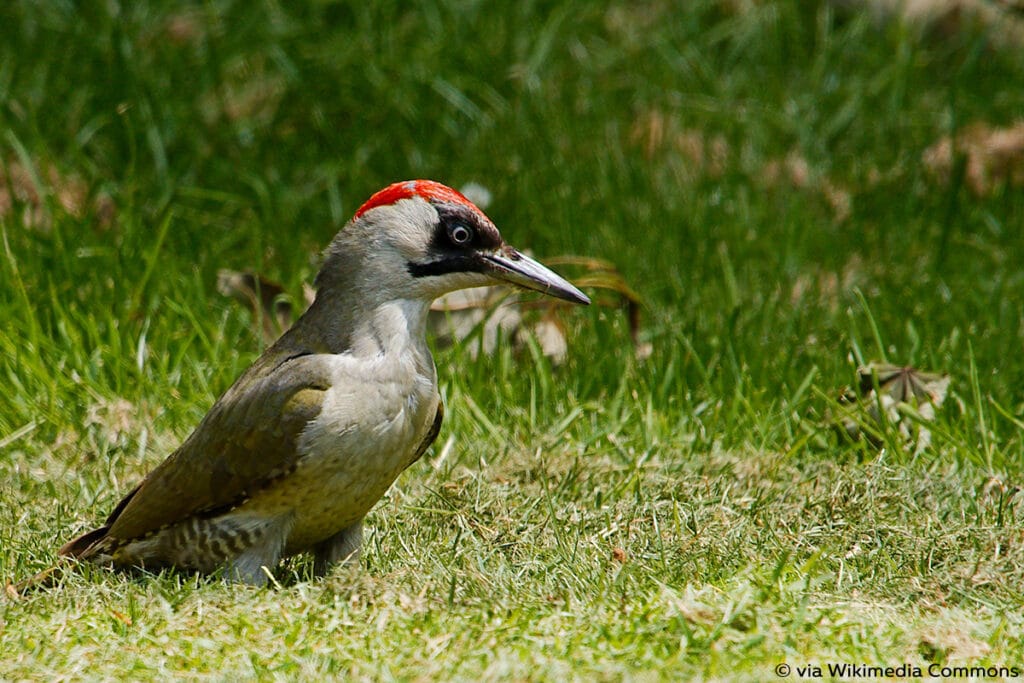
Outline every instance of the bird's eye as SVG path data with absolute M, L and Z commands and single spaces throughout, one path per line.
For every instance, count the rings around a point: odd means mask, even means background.
M 469 243 L 473 237 L 473 231 L 468 227 L 461 224 L 457 224 L 449 228 L 449 236 L 452 242 L 457 245 L 464 245 Z

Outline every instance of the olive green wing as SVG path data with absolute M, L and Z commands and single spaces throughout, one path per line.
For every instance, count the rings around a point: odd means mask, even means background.
M 106 525 L 71 542 L 61 549 L 61 554 L 89 557 L 91 548 L 137 539 L 190 517 L 212 515 L 239 505 L 256 492 L 294 469 L 299 456 L 297 449 L 300 436 L 308 423 L 320 414 L 324 394 L 330 385 L 327 363 L 324 356 L 311 354 L 285 360 L 266 371 L 259 361 L 218 400 L 188 439 L 123 499 L 106 521 Z

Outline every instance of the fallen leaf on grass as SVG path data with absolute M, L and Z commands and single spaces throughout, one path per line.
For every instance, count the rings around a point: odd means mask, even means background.
M 85 429 L 96 427 L 101 440 L 109 444 L 125 445 L 130 434 L 136 431 L 139 407 L 123 398 L 107 398 L 97 396 L 95 401 L 88 406 L 84 424 Z M 62 437 L 58 434 L 58 440 Z
M 522 324 L 522 314 L 518 306 L 508 300 L 508 291 L 501 287 L 481 287 L 451 292 L 432 303 L 427 325 L 439 346 L 445 347 L 466 339 L 482 324 L 479 343 L 469 347 L 470 356 L 474 358 L 479 351 L 489 355 L 495 351 L 500 336 L 513 337 Z
M 217 275 L 217 289 L 220 294 L 232 298 L 246 306 L 261 323 L 261 330 L 265 342 L 272 343 L 293 323 L 293 308 L 291 302 L 280 297 L 284 294 L 284 289 L 281 285 L 255 273 L 220 269 Z
M 594 304 L 611 308 L 620 306 L 625 308 L 635 356 L 643 361 L 652 353 L 652 346 L 640 340 L 641 323 L 640 319 L 643 302 L 640 296 L 628 283 L 612 262 L 591 257 L 569 256 L 562 256 L 546 259 L 551 266 L 569 265 L 587 269 L 587 274 L 573 279 L 578 287 L 601 290 L 616 295 L 616 299 L 609 301 L 595 298 Z M 565 309 L 573 305 L 551 299 L 543 299 L 541 304 L 555 310 Z
M 269 58 L 257 55 L 249 58 L 230 60 L 223 69 L 218 83 L 199 97 L 200 110 L 206 123 L 213 126 L 223 123 L 251 122 L 262 125 L 270 125 L 287 93 L 287 81 L 279 74 Z
M 827 175 L 814 172 L 809 162 L 798 151 L 792 151 L 783 159 L 773 159 L 764 164 L 760 172 L 760 183 L 770 189 L 788 186 L 812 194 L 820 194 L 832 210 L 836 222 L 845 222 L 852 214 L 853 194 Z
M 53 218 L 49 206 L 56 205 L 69 215 L 78 218 L 84 217 L 90 208 L 94 213 L 97 227 L 106 228 L 112 224 L 116 211 L 112 198 L 105 194 L 97 194 L 90 205 L 88 186 L 78 175 L 62 173 L 53 165 L 31 161 L 27 164 L 16 161 L 0 163 L 0 219 L 20 210 L 22 223 L 26 227 L 45 231 L 51 227 Z
M 989 654 L 990 646 L 985 642 L 971 636 L 969 632 L 970 623 L 940 623 L 927 628 L 919 634 L 918 650 L 926 660 L 942 662 L 958 662 L 975 660 Z
M 862 396 L 869 397 L 877 385 L 879 391 L 886 393 L 897 402 L 916 403 L 923 399 L 936 406 L 941 406 L 947 392 L 950 379 L 948 375 L 921 371 L 910 366 L 900 366 L 888 364 L 869 364 L 858 369 L 859 387 Z
M 828 410 L 829 419 L 839 432 L 854 441 L 864 438 L 876 446 L 882 444 L 881 431 L 888 425 L 895 426 L 901 438 L 918 453 L 931 445 L 931 433 L 924 423 L 933 421 L 947 394 L 950 378 L 945 374 L 925 372 L 909 366 L 899 366 L 882 363 L 871 363 L 857 369 L 859 395 L 848 388 L 841 393 L 836 403 L 837 414 L 834 418 Z
M 691 182 L 704 178 L 716 179 L 722 177 L 727 169 L 732 150 L 726 138 L 720 134 L 711 134 L 699 129 L 687 128 L 682 125 L 681 117 L 655 108 L 640 113 L 634 121 L 629 134 L 629 143 L 641 149 L 645 157 L 673 168 L 680 179 Z
M 124 624 L 130 626 L 134 623 L 131 617 L 115 609 L 111 609 L 111 614 L 115 619 Z
M 440 347 L 466 340 L 481 325 L 479 344 L 467 348 L 472 357 L 481 351 L 489 355 L 494 353 L 502 336 L 511 339 L 517 349 L 523 348 L 531 335 L 543 352 L 555 365 L 565 361 L 569 348 L 562 314 L 571 304 L 548 298 L 522 301 L 510 297 L 508 287 L 495 286 L 458 290 L 438 299 L 431 306 L 427 325 Z M 291 325 L 296 316 L 294 306 L 283 296 L 284 290 L 281 285 L 254 272 L 223 269 L 218 272 L 218 292 L 242 304 L 252 312 L 254 320 L 261 320 L 260 331 L 266 343 L 272 343 Z M 575 256 L 564 256 L 547 259 L 552 266 L 567 265 L 582 268 L 588 272 L 575 280 L 577 286 L 618 295 L 613 299 L 595 298 L 594 305 L 625 309 L 635 355 L 642 360 L 652 353 L 651 345 L 640 341 L 640 313 L 643 301 L 611 263 L 600 259 Z M 310 288 L 304 291 L 306 307 L 312 302 L 314 294 Z
M 9 599 L 16 600 L 31 590 L 44 589 L 51 588 L 58 577 L 57 571 L 67 564 L 67 558 L 59 558 L 57 563 L 23 580 L 13 583 L 8 582 L 5 586 L 5 593 Z
M 863 6 L 871 9 L 878 18 L 885 20 L 898 19 L 908 24 L 933 33 L 939 38 L 947 39 L 967 31 L 974 31 L 979 26 L 984 27 L 986 39 L 992 46 L 1016 50 L 1024 44 L 1024 19 L 1020 16 L 1021 0 L 834 0 L 834 4 L 856 7 Z
M 795 279 L 789 293 L 790 302 L 793 307 L 800 307 L 806 302 L 818 303 L 835 312 L 843 305 L 846 298 L 857 288 L 866 289 L 871 276 L 864 262 L 857 254 L 853 254 L 839 272 L 829 269 L 818 267 L 804 271 Z
M 496 349 L 499 332 L 512 339 L 517 349 L 527 344 L 527 336 L 532 335 L 539 345 L 543 354 L 557 364 L 564 362 L 569 352 L 561 313 L 572 305 L 558 300 L 547 298 L 526 301 L 510 300 L 507 287 L 495 286 L 456 291 L 438 299 L 432 306 L 428 323 L 438 342 L 444 344 L 466 339 L 479 325 L 483 324 L 479 347 L 470 347 L 469 352 L 474 355 L 480 350 L 489 355 Z M 641 360 L 651 354 L 651 347 L 639 341 L 641 299 L 610 262 L 588 257 L 563 256 L 546 259 L 550 266 L 573 266 L 587 269 L 587 274 L 573 279 L 579 288 L 601 290 L 619 295 L 618 301 L 594 300 L 595 305 L 611 307 L 625 305 L 634 352 Z
M 1007 128 L 995 128 L 983 123 L 976 123 L 966 127 L 956 137 L 955 141 L 947 135 L 924 151 L 921 160 L 932 178 L 945 185 L 950 183 L 958 163 L 963 163 L 964 181 L 975 195 L 981 197 L 993 195 L 1004 187 L 1017 188 L 1024 187 L 1024 121 L 1019 121 Z
M 180 46 L 199 44 L 206 37 L 207 27 L 200 12 L 192 10 L 185 10 L 172 15 L 167 18 L 163 28 L 163 37 L 173 45 Z

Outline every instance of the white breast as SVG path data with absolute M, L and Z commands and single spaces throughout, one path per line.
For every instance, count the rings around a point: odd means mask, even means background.
M 260 510 L 288 516 L 293 521 L 286 547 L 286 554 L 302 551 L 342 530 L 364 516 L 412 461 L 434 421 L 439 402 L 434 364 L 424 340 L 419 310 L 398 302 L 378 308 L 354 337 L 360 341 L 348 352 L 327 357 L 332 381 L 324 396 L 320 413 L 302 432 L 297 445 L 300 455 L 295 472 L 261 492 L 249 502 Z

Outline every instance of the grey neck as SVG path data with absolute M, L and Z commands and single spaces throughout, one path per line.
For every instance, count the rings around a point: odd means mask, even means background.
M 390 356 L 411 352 L 429 359 L 429 351 L 426 342 L 426 325 L 430 302 L 413 299 L 384 299 L 371 293 L 328 286 L 320 290 L 312 305 L 277 344 L 293 351 L 340 354 L 348 352 L 361 357 Z

